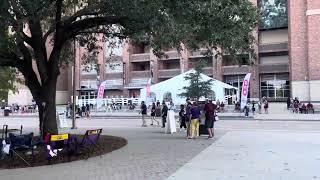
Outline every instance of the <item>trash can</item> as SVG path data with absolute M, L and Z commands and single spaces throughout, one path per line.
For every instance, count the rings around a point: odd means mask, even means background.
M 9 116 L 10 110 L 8 109 L 4 109 L 4 116 Z

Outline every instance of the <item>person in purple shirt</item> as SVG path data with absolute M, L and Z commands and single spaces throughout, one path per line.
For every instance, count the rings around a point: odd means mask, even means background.
M 199 130 L 200 120 L 200 116 L 201 114 L 200 109 L 196 102 L 194 102 L 192 107 L 190 111 L 190 117 L 191 121 L 190 123 L 191 125 L 190 132 L 191 130 L 190 135 L 191 136 L 190 139 L 191 139 L 195 138 L 199 136 Z

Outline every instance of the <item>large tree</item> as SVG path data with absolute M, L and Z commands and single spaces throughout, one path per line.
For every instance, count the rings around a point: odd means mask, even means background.
M 103 33 L 106 39 L 114 37 L 146 42 L 152 47 L 156 55 L 161 55 L 161 49 L 170 47 L 180 49 L 182 43 L 191 51 L 201 47 L 216 51 L 222 49 L 224 53 L 232 54 L 252 52 L 254 39 L 251 33 L 256 26 L 257 18 L 257 10 L 249 0 L 199 0 L 187 1 L 179 0 L 173 1 L 163 0 L 35 0 L 0 0 L 0 66 L 9 66 L 17 68 L 23 75 L 26 83 L 39 107 L 40 126 L 44 132 L 57 133 L 55 97 L 57 78 L 59 74 L 59 67 L 65 60 L 62 56 L 63 50 L 70 49 L 70 40 L 76 39 L 86 46 L 89 50 L 94 49 L 94 44 L 97 39 L 96 33 Z M 50 41 L 52 50 L 50 52 L 45 44 Z M 35 61 L 36 67 L 31 66 Z

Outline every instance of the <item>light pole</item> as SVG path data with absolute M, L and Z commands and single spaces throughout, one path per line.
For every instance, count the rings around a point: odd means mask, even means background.
M 73 97 L 72 102 L 72 128 L 70 129 L 76 129 L 76 115 L 75 111 L 76 105 L 76 91 L 75 93 L 76 89 L 75 87 L 76 83 L 75 77 L 76 65 L 76 42 L 74 38 L 74 64 L 72 70 L 72 93 Z

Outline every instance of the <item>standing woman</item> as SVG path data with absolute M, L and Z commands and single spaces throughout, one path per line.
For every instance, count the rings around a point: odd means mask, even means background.
M 161 116 L 162 114 L 162 128 L 165 128 L 165 125 L 168 113 L 168 108 L 164 101 L 163 101 L 162 105 L 163 104 L 162 110 L 161 114 L 162 112 Z
M 153 121 L 156 121 L 157 123 L 157 125 L 159 125 L 159 121 L 158 120 L 157 121 L 155 117 L 156 115 L 156 107 L 155 103 L 153 103 L 151 109 L 151 125 L 153 125 Z
M 157 101 L 156 106 L 156 108 L 155 113 L 156 117 L 161 117 L 161 106 L 159 101 Z

